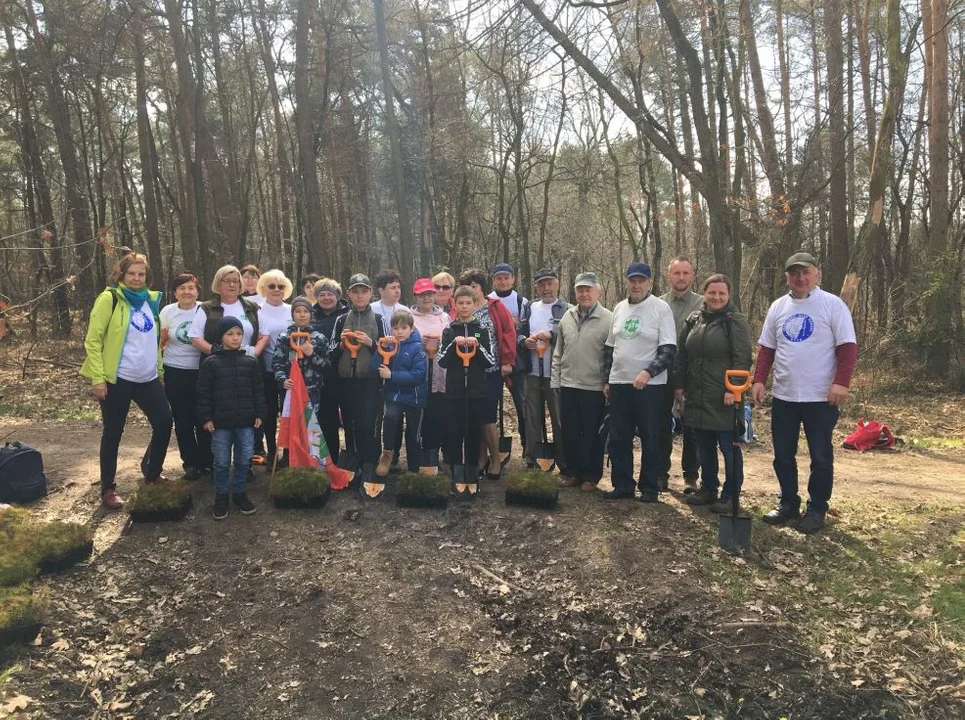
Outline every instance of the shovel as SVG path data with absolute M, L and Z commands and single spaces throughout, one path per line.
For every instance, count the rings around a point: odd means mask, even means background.
M 556 464 L 555 457 L 555 442 L 549 443 L 547 433 L 545 411 L 543 411 L 541 427 L 542 431 L 542 441 L 536 444 L 536 463 L 539 468 L 545 472 L 550 472 L 554 469 Z M 542 392 L 543 386 L 544 374 L 543 357 L 549 344 L 543 340 L 537 340 L 535 350 L 539 367 L 540 392 Z
M 360 461 L 356 446 L 357 436 L 353 415 L 352 426 L 352 447 L 347 446 L 340 454 L 338 466 L 355 476 L 359 469 Z M 344 349 L 349 352 L 351 360 L 351 377 L 355 378 L 357 374 L 357 358 L 362 345 L 360 338 L 363 333 L 356 331 L 346 331 L 342 338 L 342 344 Z
M 751 517 L 739 517 L 739 499 L 740 491 L 737 485 L 737 480 L 743 469 L 742 455 L 739 438 L 742 401 L 742 396 L 751 386 L 750 372 L 745 370 L 725 370 L 724 384 L 726 388 L 734 397 L 734 432 L 731 473 L 735 485 L 731 515 L 719 515 L 719 530 L 718 545 L 724 549 L 751 550 Z
M 289 346 L 296 354 L 296 358 L 294 362 L 301 360 L 304 356 L 303 346 L 301 341 L 310 342 L 310 333 L 301 331 L 294 331 L 289 336 Z M 276 449 L 272 463 L 270 475 L 270 483 L 274 476 L 277 468 L 278 454 Z
M 456 345 L 456 355 L 462 359 L 464 379 L 464 428 L 468 433 L 469 417 L 468 376 L 471 359 L 476 355 L 477 346 L 474 338 L 468 338 L 473 341 L 469 343 Z M 467 495 L 473 498 L 477 490 L 477 482 L 456 482 L 455 487 L 457 495 Z M 463 463 L 465 463 L 465 457 L 463 457 Z
M 378 339 L 375 348 L 381 359 L 381 364 L 387 367 L 390 367 L 392 357 L 396 355 L 399 349 L 399 342 L 392 336 L 383 336 Z M 363 485 L 363 492 L 365 496 L 371 499 L 375 499 L 381 495 L 385 488 L 384 482 L 365 482 Z M 380 387 L 380 406 L 383 406 L 385 395 L 385 380 L 382 380 Z
M 440 336 L 436 334 L 425 334 L 423 338 L 423 343 L 428 359 L 428 375 L 427 408 L 422 417 L 422 422 L 425 421 L 428 408 L 428 401 L 431 397 L 433 382 L 433 371 L 434 359 L 438 351 L 440 342 Z M 438 476 L 438 448 L 424 448 L 422 454 L 422 464 L 419 468 L 418 474 L 428 476 Z M 438 421 L 434 417 L 432 421 Z
M 500 434 L 499 441 L 498 450 L 501 466 L 505 464 L 511 455 L 512 449 L 513 437 L 505 435 L 504 424 L 503 396 L 505 392 L 500 387 L 499 405 L 498 409 L 499 417 L 499 430 Z M 507 387 L 511 387 L 512 382 L 510 378 L 505 378 L 504 382 Z

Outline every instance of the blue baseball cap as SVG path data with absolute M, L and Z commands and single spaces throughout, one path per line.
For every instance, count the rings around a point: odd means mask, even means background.
M 631 278 L 638 277 L 646 279 L 652 278 L 652 272 L 649 264 L 641 262 L 634 262 L 629 264 L 626 271 L 626 277 Z
M 506 273 L 511 275 L 515 275 L 514 269 L 510 264 L 506 263 L 499 263 L 493 267 L 491 273 L 491 277 L 501 273 Z

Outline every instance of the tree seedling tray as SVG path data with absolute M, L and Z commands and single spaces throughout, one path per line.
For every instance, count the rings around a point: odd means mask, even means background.
M 42 596 L 33 592 L 28 583 L 14 587 L 0 587 L 0 648 L 15 644 L 28 642 L 34 639 L 40 631 L 45 607 L 45 602 Z
M 445 509 L 448 505 L 450 494 L 450 480 L 447 475 L 438 474 L 434 476 L 429 476 L 406 472 L 399 476 L 397 480 L 396 503 L 399 507 L 427 509 Z
M 33 519 L 26 511 L 8 510 L 0 518 L 0 586 L 13 586 L 28 581 L 38 573 L 45 574 L 63 571 L 90 557 L 93 549 L 92 529 L 87 525 L 69 522 L 44 522 Z
M 272 479 L 269 490 L 269 494 L 276 509 L 316 509 L 325 506 L 331 495 L 330 481 L 328 475 L 323 471 L 306 467 L 290 467 L 277 472 Z
M 81 544 L 68 548 L 61 554 L 51 557 L 42 558 L 38 565 L 38 570 L 40 574 L 50 574 L 59 573 L 71 568 L 75 565 L 88 559 L 92 555 L 93 549 L 93 540 L 89 539 Z
M 190 487 L 183 480 L 169 483 L 157 484 L 145 484 L 140 487 L 128 502 L 128 510 L 131 520 L 138 523 L 151 523 L 182 520 L 192 508 L 193 502 Z
M 506 481 L 505 499 L 506 505 L 517 505 L 551 510 L 557 507 L 559 496 L 559 485 L 556 475 L 537 470 L 522 470 L 509 475 Z

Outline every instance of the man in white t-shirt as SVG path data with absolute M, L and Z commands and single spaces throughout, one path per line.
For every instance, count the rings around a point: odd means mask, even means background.
M 386 326 L 390 324 L 392 316 L 396 310 L 407 309 L 405 305 L 400 302 L 402 293 L 401 286 L 401 277 L 398 271 L 390 269 L 382 269 L 374 278 L 375 289 L 379 294 L 379 300 L 371 303 L 372 308 L 378 314 L 383 316 Z
M 569 308 L 569 304 L 558 296 L 560 283 L 557 274 L 553 269 L 540 269 L 535 276 L 535 298 L 524 307 L 518 324 L 517 335 L 518 356 L 522 354 L 528 357 L 530 369 L 524 385 L 526 437 L 529 441 L 525 448 L 525 462 L 527 467 L 536 467 L 536 443 L 541 440 L 545 426 L 545 412 L 549 411 L 556 456 L 556 464 L 560 468 L 561 480 L 568 486 L 575 484 L 566 469 L 562 449 L 562 437 L 558 396 L 551 390 L 552 358 L 558 332 L 560 320 Z M 541 359 L 537 348 L 539 344 L 543 350 Z
M 763 402 L 767 377 L 773 365 L 774 371 L 772 410 L 772 438 L 775 456 L 773 465 L 781 488 L 780 505 L 762 518 L 769 524 L 781 525 L 801 517 L 796 456 L 801 424 L 805 431 L 811 460 L 807 511 L 796 528 L 807 535 L 824 528 L 833 485 L 833 455 L 832 432 L 839 415 L 838 405 L 846 399 L 857 356 L 856 336 L 850 311 L 839 297 L 823 291 L 818 285 L 820 275 L 815 258 L 804 251 L 791 255 L 786 264 L 785 273 L 790 292 L 774 301 L 768 310 L 760 336 L 758 358 L 752 388 L 753 402 L 759 405 Z
M 507 310 L 518 328 L 520 320 L 530 302 L 514 288 L 516 280 L 513 266 L 507 263 L 498 263 L 493 268 L 491 274 L 491 283 L 493 290 L 487 297 L 499 300 Z M 507 383 L 516 411 L 521 447 L 526 458 L 527 434 L 525 416 L 525 399 L 528 352 L 517 352 L 517 359 Z
M 638 429 L 643 450 L 641 461 L 643 468 L 639 483 L 641 503 L 659 503 L 659 478 L 662 467 L 662 449 L 666 441 L 664 436 L 670 432 L 668 371 L 676 355 L 676 333 L 672 310 L 667 303 L 652 295 L 652 272 L 648 263 L 634 262 L 627 267 L 625 285 L 628 297 L 615 306 L 606 345 L 604 393 L 609 400 L 611 409 L 609 449 L 613 490 L 602 495 L 607 500 L 634 499 L 633 460 L 633 439 Z

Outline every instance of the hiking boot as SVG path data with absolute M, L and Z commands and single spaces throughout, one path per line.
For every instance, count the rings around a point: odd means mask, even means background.
M 235 508 L 244 515 L 250 515 L 256 512 L 255 506 L 245 492 L 238 493 L 234 493 L 232 497 L 232 501 Z
M 201 476 L 201 472 L 199 469 L 191 467 L 187 467 L 184 471 L 183 479 L 190 482 L 197 481 Z
M 733 499 L 721 497 L 720 499 L 712 504 L 709 509 L 713 513 L 721 515 L 731 515 L 733 512 Z
M 766 523 L 772 525 L 783 525 L 790 521 L 800 518 L 800 511 L 798 506 L 782 503 L 780 503 L 777 507 L 763 516 L 762 520 Z
M 115 510 L 122 508 L 124 504 L 123 499 L 119 496 L 114 488 L 112 488 L 103 492 L 102 497 L 102 504 L 106 509 Z
M 826 512 L 810 509 L 809 508 L 795 528 L 800 532 L 807 535 L 813 534 L 824 528 L 826 524 Z
M 218 493 L 215 497 L 213 509 L 213 516 L 215 520 L 222 520 L 228 517 L 229 509 L 229 497 L 228 493 Z
M 711 505 L 717 501 L 718 497 L 717 492 L 706 489 L 701 489 L 685 497 L 685 503 L 691 506 L 698 506 Z
M 383 450 L 381 454 L 377 465 L 375 469 L 375 474 L 380 477 L 386 477 L 389 472 L 393 454 L 391 450 Z

